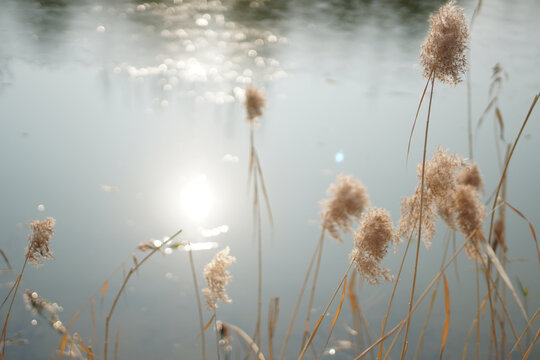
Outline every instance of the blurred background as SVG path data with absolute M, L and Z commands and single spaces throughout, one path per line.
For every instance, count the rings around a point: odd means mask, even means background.
M 55 258 L 38 268 L 27 267 L 19 292 L 29 288 L 63 307 L 60 317 L 66 324 L 117 266 L 131 267 L 131 253 L 140 243 L 160 240 L 183 228 L 179 240 L 207 244 L 193 254 L 200 287 L 205 287 L 202 270 L 218 250 L 228 246 L 238 261 L 230 268 L 233 278 L 228 291 L 232 304 L 219 304 L 218 317 L 252 334 L 256 321 L 257 253 L 252 224 L 252 192 L 248 190 L 249 131 L 242 99 L 248 83 L 263 89 L 268 102 L 254 135 L 276 224 L 272 230 L 263 211 L 263 350 L 267 353 L 266 310 L 271 297 L 281 298 L 275 341 L 276 352 L 280 349 L 304 274 L 320 234 L 319 202 L 338 173 L 352 174 L 366 185 L 373 206 L 388 208 L 395 223 L 400 219 L 400 198 L 411 195 L 417 182 L 416 164 L 420 162 L 426 111 L 421 112 L 407 164 L 407 141 L 425 82 L 419 62 L 420 46 L 427 34 L 429 14 L 439 8 L 441 1 L 381 0 L 163 1 L 1 0 L 0 7 L 0 245 L 17 273 L 22 265 L 31 220 L 53 216 L 57 223 L 51 246 Z M 474 158 L 485 176 L 486 200 L 496 186 L 501 173 L 499 131 L 492 111 L 476 126 L 490 99 L 493 67 L 499 62 L 506 73 L 499 96 L 506 143 L 513 141 L 536 93 L 540 90 L 539 1 L 484 1 L 471 32 L 470 65 Z M 119 328 L 119 359 L 192 359 L 200 357 L 199 328 L 188 254 L 181 250 L 155 255 L 130 282 L 111 323 L 112 334 Z M 540 222 L 539 161 L 540 117 L 536 108 L 514 155 L 508 174 L 508 201 L 538 226 Z M 427 157 L 440 145 L 470 159 L 467 128 L 467 87 L 465 82 L 453 87 L 435 83 Z M 507 236 L 510 278 L 529 287 L 528 304 L 531 315 L 540 306 L 538 268 L 532 236 L 525 221 L 508 210 Z M 459 282 L 453 269 L 448 276 L 453 305 L 446 357 L 459 359 L 476 304 L 474 264 L 461 255 L 458 260 Z M 26 310 L 21 295 L 17 295 L 7 334 L 28 340 L 28 344 L 10 344 L 7 349 L 8 359 L 35 359 L 48 357 L 61 337 L 38 316 Z M 326 238 L 313 314 L 314 319 L 322 312 L 347 267 L 353 240 L 349 235 L 343 245 Z M 358 288 L 360 303 L 370 326 L 378 333 L 393 285 L 388 284 Z M 421 293 L 439 269 L 447 231 L 441 223 L 430 250 L 421 249 L 417 291 Z M 426 358 L 438 357 L 444 319 L 444 302 L 439 295 L 429 324 L 422 355 Z M 349 359 L 358 354 L 338 340 L 350 341 L 352 321 L 347 305 L 334 329 L 331 358 Z M 414 259 L 409 255 L 388 326 L 392 326 L 406 316 Z M 96 295 L 96 313 L 102 349 L 105 317 L 122 280 L 120 273 L 110 281 L 103 305 Z M 287 359 L 297 356 L 302 338 L 303 306 L 288 347 Z M 88 308 L 71 328 L 86 339 L 93 335 Z M 425 317 L 426 301 L 411 324 L 411 340 L 415 345 Z M 387 256 L 384 264 L 396 274 L 404 247 Z M 507 302 L 518 329 L 525 325 L 513 300 Z M 16 274 L 1 275 L 2 296 L 7 293 Z M 469 22 L 477 1 L 460 1 Z M 207 331 L 208 357 L 215 357 L 214 334 Z M 488 326 L 484 319 L 481 338 L 487 358 Z M 326 325 L 315 340 L 320 349 L 330 329 Z M 205 310 L 205 322 L 212 315 Z

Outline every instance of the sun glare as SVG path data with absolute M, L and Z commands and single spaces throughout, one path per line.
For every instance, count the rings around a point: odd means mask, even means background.
M 184 188 L 181 193 L 180 198 L 182 208 L 185 214 L 195 221 L 202 221 L 208 216 L 213 206 L 213 196 L 205 175 L 201 174 L 190 181 Z

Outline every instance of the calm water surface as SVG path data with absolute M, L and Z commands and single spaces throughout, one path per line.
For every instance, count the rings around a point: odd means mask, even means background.
M 405 160 L 408 136 L 424 82 L 418 62 L 419 48 L 426 34 L 428 14 L 439 7 L 439 1 L 164 1 L 148 3 L 123 1 L 0 1 L 0 141 L 1 247 L 17 270 L 23 263 L 29 220 L 51 216 L 58 220 L 52 247 L 55 259 L 25 272 L 21 288 L 29 288 L 63 307 L 60 317 L 66 323 L 95 291 L 100 349 L 103 345 L 104 319 L 122 279 L 122 267 L 112 280 L 102 305 L 99 293 L 105 279 L 119 264 L 132 265 L 131 253 L 140 242 L 160 240 L 182 228 L 181 241 L 210 242 L 213 249 L 193 252 L 201 286 L 202 269 L 218 249 L 229 246 L 239 262 L 232 266 L 231 304 L 219 304 L 218 317 L 253 333 L 256 315 L 256 246 L 252 236 L 251 196 L 247 189 L 249 134 L 242 102 L 247 83 L 264 88 L 268 103 L 255 135 L 275 220 L 273 235 L 268 223 L 263 221 L 263 310 L 273 296 L 281 298 L 275 345 L 279 351 L 307 265 L 320 233 L 317 204 L 338 173 L 351 173 L 366 184 L 373 206 L 388 208 L 397 223 L 401 197 L 411 194 L 416 183 L 415 166 L 421 159 L 423 125 L 415 132 L 408 166 Z M 119 359 L 188 359 L 200 357 L 195 299 L 187 253 L 180 250 L 152 258 L 130 282 L 111 323 L 112 334 L 120 328 Z M 539 2 L 532 0 L 513 1 L 485 1 L 472 31 L 471 56 L 472 115 L 475 125 L 487 104 L 492 67 L 499 62 L 507 72 L 499 102 L 504 119 L 506 141 L 514 139 L 535 94 L 540 90 Z M 539 179 L 540 117 L 537 110 L 531 118 L 510 166 L 508 199 L 536 225 L 540 224 Z M 455 88 L 436 84 L 428 149 L 430 155 L 439 143 L 468 158 L 467 94 L 464 82 Z M 448 277 L 452 300 L 452 317 L 446 356 L 459 359 L 476 303 L 473 264 L 461 256 L 458 263 L 460 280 L 450 271 Z M 513 213 L 508 213 L 509 276 L 530 287 L 528 306 L 531 314 L 540 306 L 538 271 L 533 242 L 525 222 Z M 28 345 L 9 345 L 8 359 L 45 359 L 60 339 L 43 319 L 26 310 L 18 295 L 8 331 L 30 341 Z M 352 241 L 349 236 L 343 244 L 326 240 L 313 317 L 318 317 L 347 267 Z M 500 171 L 495 143 L 494 122 L 491 113 L 480 128 L 475 128 L 473 155 L 485 175 L 486 199 L 496 185 Z M 374 330 L 379 327 L 393 285 L 365 286 L 358 293 L 365 316 Z M 446 231 L 442 225 L 430 251 L 421 248 L 418 289 L 422 291 L 436 274 L 441 261 Z M 438 357 L 444 317 L 443 301 L 436 301 L 423 352 L 425 358 Z M 339 340 L 349 341 L 352 319 L 347 308 L 334 330 L 335 358 L 349 359 L 357 351 L 340 347 Z M 406 313 L 412 270 L 405 271 L 389 324 L 396 324 Z M 92 336 L 91 314 L 86 308 L 73 327 L 85 340 Z M 298 324 L 288 345 L 288 358 L 295 358 L 301 343 L 302 327 Z M 424 305 L 411 325 L 411 340 L 415 345 L 428 304 Z M 396 273 L 403 253 L 403 247 L 384 261 Z M 508 307 L 519 330 L 524 324 L 513 301 Z M 469 20 L 477 2 L 467 1 L 462 3 Z M 320 350 L 329 330 L 325 325 L 315 343 Z M 13 275 L 2 275 L 2 292 L 7 293 Z M 209 355 L 216 356 L 211 332 L 207 342 Z M 267 353 L 266 319 L 263 324 L 263 350 Z M 488 344 L 488 327 L 483 325 L 482 342 Z M 233 343 L 233 359 L 239 346 Z

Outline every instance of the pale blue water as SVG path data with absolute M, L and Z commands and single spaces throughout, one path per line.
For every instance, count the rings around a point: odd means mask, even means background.
M 339 172 L 353 174 L 366 184 L 373 205 L 387 208 L 398 222 L 400 198 L 412 194 L 416 182 L 415 165 L 420 161 L 425 110 L 421 114 L 408 165 L 405 160 L 408 136 L 424 82 L 418 62 L 419 48 L 426 34 L 428 14 L 440 6 L 437 1 L 310 1 L 224 2 L 166 1 L 145 4 L 133 1 L 0 1 L 0 141 L 1 247 L 17 271 L 22 266 L 28 231 L 24 224 L 35 218 L 55 217 L 58 225 L 51 245 L 55 258 L 39 268 L 27 267 L 21 285 L 64 307 L 60 316 L 65 324 L 97 289 L 98 349 L 103 349 L 104 320 L 121 280 L 121 271 L 113 278 L 101 309 L 99 292 L 104 280 L 125 258 L 127 268 L 133 264 L 129 253 L 140 243 L 169 236 L 182 227 L 181 241 L 216 242 L 219 249 L 229 246 L 239 261 L 230 268 L 234 278 L 228 289 L 232 304 L 219 304 L 218 317 L 253 333 L 256 311 L 256 246 L 252 238 L 251 198 L 247 188 L 249 136 L 241 95 L 248 82 L 264 89 L 268 104 L 255 135 L 275 220 L 273 237 L 267 222 L 263 221 L 263 351 L 267 354 L 266 308 L 271 297 L 281 297 L 275 349 L 279 352 L 305 270 L 320 233 L 317 203 Z M 168 255 L 155 255 L 130 282 L 112 320 L 111 334 L 120 328 L 119 359 L 200 358 L 198 318 L 187 252 L 178 251 Z M 506 140 L 513 141 L 535 94 L 540 90 L 539 2 L 528 0 L 510 4 L 500 0 L 484 2 L 473 29 L 470 58 L 474 124 L 487 106 L 491 69 L 498 61 L 508 73 L 499 101 L 505 124 Z M 540 146 L 540 117 L 535 109 L 509 168 L 508 198 L 536 227 L 540 222 L 537 157 Z M 454 87 L 436 84 L 428 148 L 430 155 L 439 143 L 468 158 L 466 83 Z M 509 276 L 530 287 L 528 306 L 531 316 L 540 304 L 537 259 L 527 223 L 508 210 Z M 473 263 L 459 257 L 460 283 L 450 268 L 448 279 L 452 297 L 452 316 L 446 358 L 459 358 L 474 312 L 476 298 Z M 52 352 L 60 337 L 39 317 L 26 310 L 18 294 L 7 333 L 28 339 L 28 345 L 8 345 L 8 359 L 44 358 Z M 326 239 L 313 319 L 320 314 L 348 265 L 351 237 L 342 244 Z M 487 197 L 498 182 L 498 170 L 492 114 L 474 134 L 474 156 L 485 176 Z M 359 289 L 360 304 L 371 327 L 378 333 L 392 284 Z M 418 290 L 422 292 L 439 269 L 446 231 L 441 225 L 431 250 L 421 249 Z M 424 358 L 438 357 L 445 304 L 437 300 L 425 341 Z M 393 327 L 406 313 L 413 263 L 409 257 L 389 324 Z M 87 307 L 72 328 L 86 340 L 92 336 L 91 317 Z M 354 326 L 347 307 L 334 329 L 335 340 L 350 340 L 346 327 Z M 201 288 L 203 284 L 202 269 L 217 249 L 194 252 Z M 291 337 L 286 358 L 296 357 L 302 336 L 301 319 Z M 426 302 L 411 325 L 411 344 L 415 344 L 424 319 Z M 386 265 L 396 273 L 404 248 L 387 256 Z M 508 307 L 519 333 L 525 324 L 511 298 Z M 215 358 L 214 336 L 210 331 L 206 341 L 209 358 Z M 315 341 L 319 351 L 330 329 L 326 323 Z M 2 294 L 7 294 L 13 275 L 2 275 Z M 350 359 L 355 350 L 337 350 L 335 358 Z M 482 319 L 482 344 L 488 344 L 487 318 Z M 463 2 L 469 20 L 477 3 Z M 305 304 L 299 319 L 305 318 Z

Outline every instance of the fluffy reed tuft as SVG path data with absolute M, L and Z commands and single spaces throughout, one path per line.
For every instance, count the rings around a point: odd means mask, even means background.
M 482 224 L 486 213 L 485 207 L 481 202 L 479 194 L 473 186 L 469 185 L 459 185 L 458 184 L 454 201 L 458 227 L 461 233 L 466 237 L 470 236 L 474 232 L 471 239 L 466 244 L 465 250 L 470 259 L 474 259 L 480 261 L 481 257 L 476 247 L 483 238 L 475 232 L 478 230 L 481 231 Z
M 438 216 L 452 229 L 456 230 L 456 223 L 455 219 L 456 213 L 454 202 L 459 178 L 458 174 L 466 167 L 465 159 L 457 156 L 457 154 L 448 154 L 445 148 L 438 146 L 432 158 L 425 162 L 425 182 L 422 223 L 422 238 L 425 243 L 426 247 L 430 248 L 430 241 L 435 234 L 435 223 Z M 403 199 L 401 208 L 402 218 L 400 221 L 399 232 L 401 236 L 408 237 L 417 225 L 420 210 L 419 206 L 420 202 L 420 185 L 418 185 L 413 196 Z M 417 169 L 419 180 L 422 176 L 421 171 L 421 164 Z
M 216 254 L 214 258 L 205 267 L 203 273 L 209 288 L 201 290 L 206 298 L 206 305 L 209 311 L 213 311 L 217 309 L 217 301 L 222 300 L 223 302 L 230 303 L 231 301 L 226 293 L 226 288 L 231 278 L 231 276 L 227 269 L 230 265 L 236 262 L 236 258 L 228 255 L 231 248 L 227 247 Z
M 461 172 L 458 177 L 458 183 L 460 184 L 473 186 L 476 190 L 480 191 L 483 190 L 483 178 L 481 173 L 478 167 L 475 163 L 469 163 Z
M 467 43 L 469 36 L 469 32 L 464 14 L 462 8 L 455 5 L 455 1 L 453 0 L 441 6 L 437 13 L 431 14 L 429 19 L 430 29 L 426 39 L 421 47 L 421 63 L 424 69 L 424 76 L 428 78 L 432 76 L 444 83 L 455 85 L 462 81 L 461 75 L 465 73 L 467 69 L 467 61 L 465 52 L 468 47 Z
M 52 258 L 52 254 L 49 248 L 49 243 L 54 232 L 55 218 L 48 217 L 43 221 L 33 220 L 29 225 L 29 226 L 33 233 L 28 238 L 29 244 L 26 250 L 26 256 L 29 262 L 37 266 L 42 264 L 44 258 Z
M 362 216 L 362 222 L 355 235 L 354 242 L 354 247 L 349 257 L 351 261 L 359 272 L 366 280 L 369 284 L 374 285 L 379 283 L 379 279 L 383 278 L 389 281 L 394 280 L 389 270 L 380 266 L 381 261 L 387 253 L 389 246 L 393 243 L 397 245 L 400 241 L 397 233 L 394 228 L 387 209 L 371 208 Z
M 326 193 L 332 197 L 330 199 L 326 199 L 320 202 L 321 210 L 320 215 L 323 220 L 323 225 L 329 232 L 332 237 L 341 243 L 342 241 L 339 231 L 354 233 L 352 224 L 352 220 L 359 221 L 361 217 L 363 210 L 369 206 L 370 202 L 366 187 L 359 181 L 352 176 L 341 174 L 336 178 L 336 182 L 329 187 Z
M 414 195 L 402 199 L 401 204 L 401 214 L 402 216 L 399 222 L 398 229 L 399 235 L 404 238 L 408 239 L 418 233 L 418 220 L 420 216 L 421 189 L 420 185 L 417 185 Z M 426 189 L 424 189 L 424 197 L 422 215 L 422 240 L 427 248 L 430 248 L 431 244 L 431 240 L 435 234 L 435 223 L 437 219 L 437 214 L 433 206 L 434 202 L 431 193 Z
M 256 119 L 262 115 L 262 110 L 266 105 L 266 100 L 264 94 L 258 89 L 250 85 L 247 88 L 245 92 L 245 105 L 247 113 L 247 119 L 250 124 L 254 124 Z

